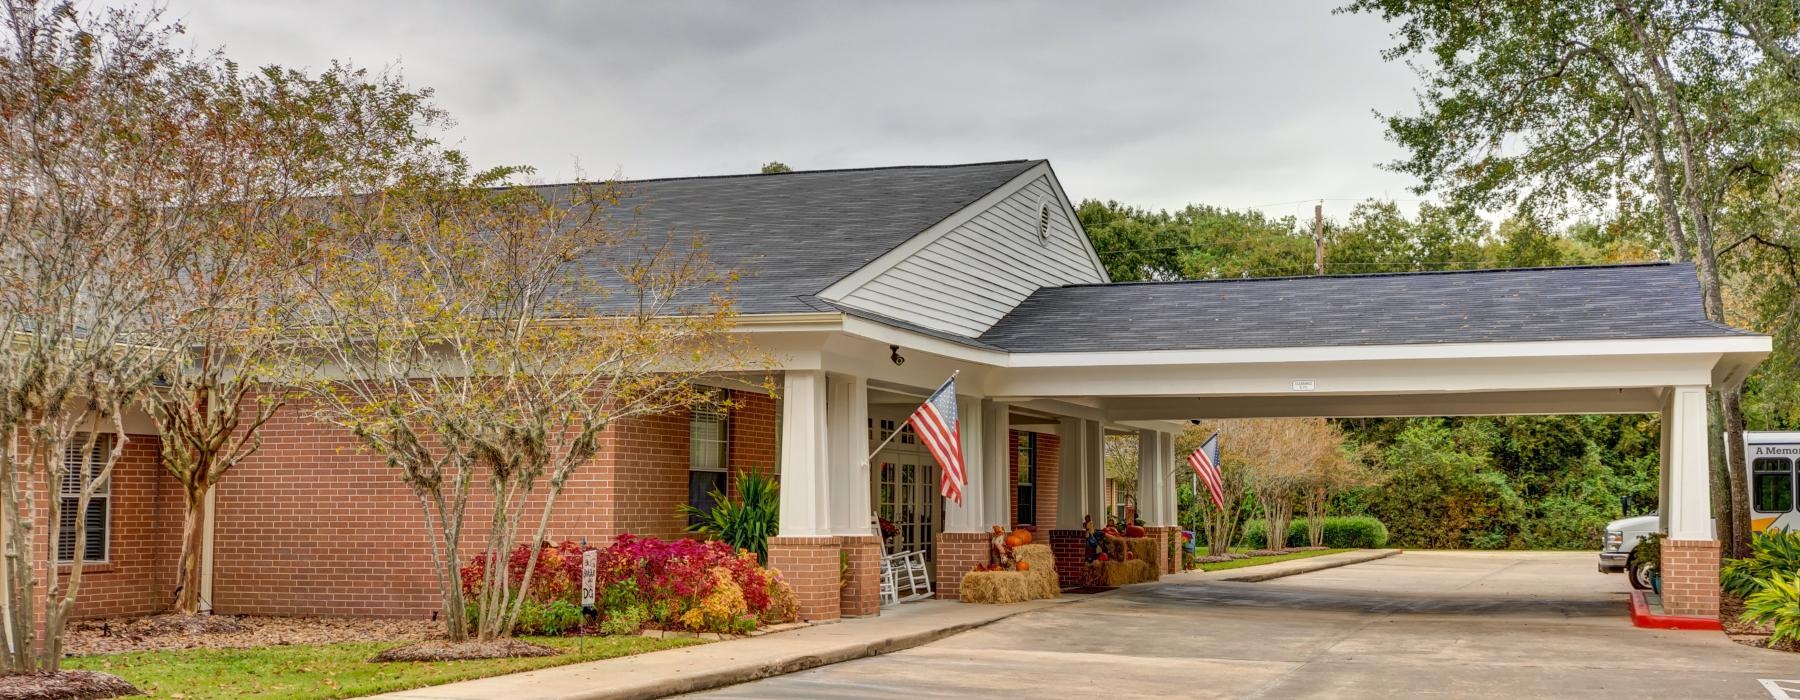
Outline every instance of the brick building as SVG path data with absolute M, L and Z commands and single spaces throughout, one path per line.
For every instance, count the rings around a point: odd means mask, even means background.
M 703 233 L 713 259 L 739 272 L 737 328 L 775 363 L 719 382 L 739 400 L 732 411 L 658 416 L 609 428 L 601 453 L 575 477 L 559 504 L 551 535 L 603 544 L 622 533 L 680 537 L 685 521 L 676 509 L 748 470 L 767 470 L 781 478 L 781 534 L 771 544 L 771 560 L 795 586 L 808 619 L 876 614 L 876 556 L 886 547 L 922 550 L 935 565 L 939 592 L 953 597 L 959 574 L 985 557 L 985 531 L 995 524 L 1030 527 L 1065 545 L 1087 515 L 1102 523 L 1110 501 L 1101 456 L 1105 435 L 1135 436 L 1140 445 L 1136 503 L 1153 534 L 1174 530 L 1175 436 L 1192 418 L 1465 415 L 1604 412 L 1663 415 L 1663 513 L 1668 581 L 1716 581 L 1707 479 L 1705 389 L 1739 382 L 1769 350 L 1769 338 L 1706 322 L 1693 269 L 1685 264 L 1112 284 L 1047 161 L 950 165 L 636 181 L 624 206 L 640 229 Z M 417 503 L 383 463 L 294 404 L 265 429 L 262 450 L 226 478 L 213 496 L 204 597 L 216 611 L 232 613 L 413 616 L 435 611 L 437 598 Z M 142 613 L 168 605 L 180 527 L 179 496 L 156 464 L 154 430 L 134 431 L 99 518 L 80 609 L 86 615 Z M 937 495 L 941 469 L 903 427 L 914 406 L 955 373 L 967 481 L 960 504 Z M 1671 587 L 1668 609 L 1703 614 L 1717 606 L 1716 585 Z M 875 517 L 894 522 L 901 532 L 887 545 L 875 536 Z M 760 378 L 774 378 L 775 393 L 744 389 Z

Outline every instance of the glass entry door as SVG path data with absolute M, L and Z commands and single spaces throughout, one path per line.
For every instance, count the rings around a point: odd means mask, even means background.
M 894 525 L 898 531 L 889 541 L 889 553 L 922 551 L 928 562 L 934 561 L 936 535 L 942 515 L 942 499 L 938 491 L 939 467 L 909 426 L 904 425 L 904 416 L 891 415 L 878 406 L 871 406 L 870 431 L 871 444 L 878 444 L 898 429 L 901 433 L 877 454 L 871 466 L 872 500 L 879 516 Z

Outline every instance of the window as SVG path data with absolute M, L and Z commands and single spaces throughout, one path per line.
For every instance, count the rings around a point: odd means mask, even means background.
M 713 492 L 723 493 L 727 491 L 727 459 L 729 436 L 727 418 L 723 411 L 713 409 L 695 409 L 690 416 L 690 462 L 688 504 L 702 511 L 708 511 L 717 505 Z M 698 521 L 698 516 L 690 516 L 690 523 Z
M 77 434 L 67 449 L 60 491 L 60 510 L 57 558 L 59 562 L 73 562 L 76 558 L 76 541 L 77 517 L 85 517 L 86 533 L 81 552 L 83 562 L 105 562 L 108 556 L 108 535 L 110 500 L 110 480 L 100 483 L 91 498 L 84 516 L 77 513 L 84 473 L 91 482 L 97 471 L 103 468 L 112 448 L 112 434 L 102 434 L 95 441 L 90 459 L 84 459 L 83 450 L 89 439 L 89 434 Z
M 1017 506 L 1017 525 L 1035 525 L 1035 503 L 1036 433 L 1023 432 L 1018 435 L 1016 460 Z
M 1752 481 L 1753 509 L 1759 512 L 1774 513 L 1784 513 L 1794 510 L 1794 478 L 1792 462 L 1786 458 L 1758 458 L 1753 461 L 1752 470 Z

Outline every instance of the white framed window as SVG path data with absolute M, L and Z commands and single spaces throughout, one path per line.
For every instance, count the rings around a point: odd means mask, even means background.
M 708 511 L 717 505 L 713 492 L 726 493 L 728 485 L 727 480 L 729 449 L 729 426 L 727 414 L 721 409 L 697 408 L 690 413 L 689 444 L 690 460 L 688 494 L 688 505 L 702 511 Z
M 77 434 L 65 453 L 64 470 L 59 491 L 60 509 L 57 562 L 75 562 L 78 544 L 85 564 L 108 561 L 109 552 L 110 508 L 110 479 L 101 481 L 89 501 L 86 513 L 78 513 L 84 472 L 88 481 L 93 481 L 97 472 L 103 467 L 113 447 L 113 434 L 101 434 L 94 441 L 91 454 L 84 456 L 83 451 L 89 438 L 88 434 Z M 86 521 L 85 542 L 76 543 L 77 517 Z

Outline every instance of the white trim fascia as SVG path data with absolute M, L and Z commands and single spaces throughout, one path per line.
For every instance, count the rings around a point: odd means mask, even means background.
M 732 330 L 748 332 L 777 332 L 831 330 L 847 316 L 843 313 L 836 311 L 823 312 L 743 314 L 732 317 Z
M 835 282 L 815 295 L 829 301 L 842 301 L 855 291 L 970 220 L 1011 196 L 1036 179 L 1050 174 L 1047 160 L 1035 165 L 924 230 L 914 235 L 891 250 Z
M 1009 353 L 973 347 L 933 336 L 846 314 L 842 327 L 843 332 L 853 336 L 888 345 L 898 345 L 905 349 L 921 351 L 950 359 L 991 366 L 1008 366 Z
M 1097 253 L 1074 208 L 1048 160 L 1042 163 L 1050 182 L 1050 188 L 1057 198 L 1073 227 L 1099 278 L 1105 283 L 1113 283 Z
M 1675 355 L 1770 352 L 1772 345 L 1769 336 L 1717 336 L 1690 338 L 1602 340 L 1596 341 L 1546 341 L 1346 346 L 1242 348 L 1212 350 L 1118 351 L 1053 353 L 1009 353 L 1003 366 L 1041 368 L 1122 365 L 1264 364 L 1291 362 L 1325 362 L 1589 356 L 1600 355 Z

